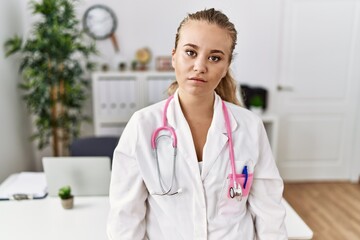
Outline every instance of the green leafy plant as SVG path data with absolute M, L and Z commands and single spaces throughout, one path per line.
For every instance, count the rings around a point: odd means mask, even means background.
M 264 107 L 264 102 L 262 98 L 260 97 L 262 96 L 256 95 L 255 95 L 251 97 L 249 103 L 251 108 L 252 107 Z
M 69 186 L 63 186 L 65 187 L 61 187 L 59 190 L 58 195 L 61 199 L 65 200 L 73 197 L 73 195 L 71 193 L 71 187 Z
M 23 82 L 19 85 L 25 92 L 23 97 L 30 112 L 34 117 L 34 122 L 36 129 L 31 140 L 37 140 L 39 150 L 51 144 L 54 156 L 66 155 L 69 144 L 73 138 L 79 135 L 81 122 L 91 120 L 81 112 L 87 96 L 86 91 L 89 84 L 84 77 L 84 71 L 94 69 L 94 64 L 88 60 L 91 55 L 97 53 L 94 43 L 87 44 L 79 27 L 79 21 L 76 17 L 74 9 L 76 0 L 42 0 L 40 1 L 30 1 L 30 7 L 35 15 L 40 15 L 39 21 L 33 25 L 30 37 L 24 41 L 19 35 L 4 42 L 6 57 L 19 52 L 21 58 L 20 71 L 23 77 Z

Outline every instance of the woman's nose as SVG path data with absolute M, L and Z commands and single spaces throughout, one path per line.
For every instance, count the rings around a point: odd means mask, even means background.
M 205 73 L 207 70 L 206 60 L 199 57 L 197 58 L 196 59 L 194 63 L 193 70 L 196 72 L 201 73 Z

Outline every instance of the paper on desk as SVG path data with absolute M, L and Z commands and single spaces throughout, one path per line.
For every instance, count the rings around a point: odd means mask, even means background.
M 11 197 L 15 194 L 25 194 L 33 196 L 33 198 L 40 198 L 44 197 L 47 193 L 47 186 L 45 174 L 42 172 L 21 172 L 14 177 L 3 183 L 0 187 L 0 199 L 6 199 Z

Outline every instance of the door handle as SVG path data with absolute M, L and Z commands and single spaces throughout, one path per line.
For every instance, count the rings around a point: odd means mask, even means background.
M 294 90 L 293 87 L 289 86 L 286 86 L 278 85 L 277 88 L 278 91 L 293 91 Z

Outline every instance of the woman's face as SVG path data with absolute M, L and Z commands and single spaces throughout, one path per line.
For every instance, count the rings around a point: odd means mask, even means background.
M 205 21 L 198 21 L 190 20 L 181 28 L 177 48 L 172 51 L 172 65 L 175 69 L 176 77 L 179 87 L 179 93 L 200 96 L 212 96 L 215 89 L 221 80 L 226 74 L 229 67 L 231 55 L 231 39 L 227 31 L 214 24 L 210 24 Z

